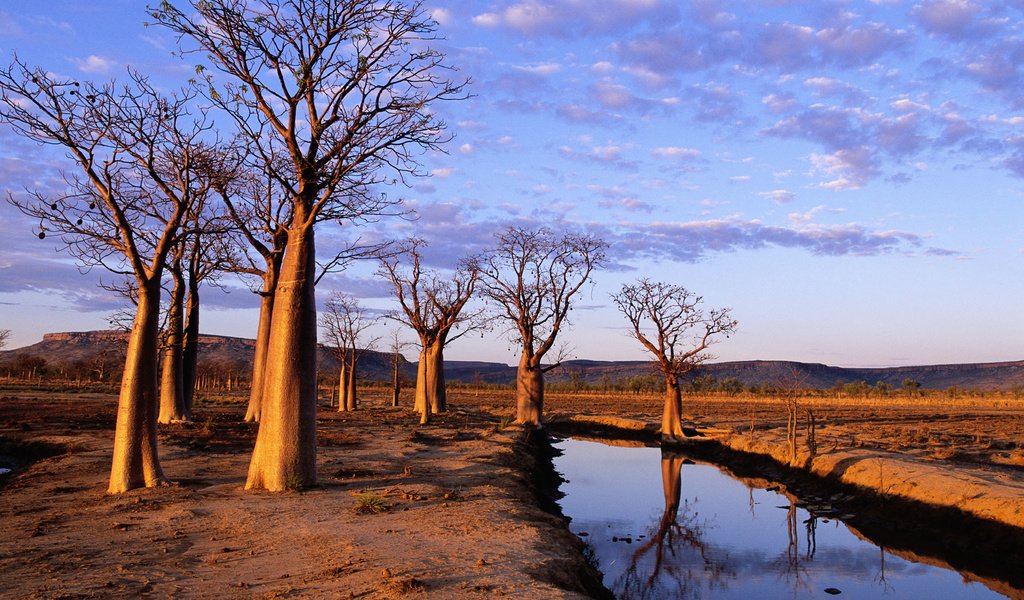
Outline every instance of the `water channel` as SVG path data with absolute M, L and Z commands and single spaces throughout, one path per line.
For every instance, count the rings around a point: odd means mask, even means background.
M 663 453 L 659 448 L 614 446 L 592 441 L 565 439 L 554 444 L 562 453 L 553 460 L 556 469 L 566 481 L 560 487 L 562 512 L 571 519 L 570 528 L 586 545 L 604 576 L 603 583 L 619 598 L 640 599 L 669 598 L 874 598 L 977 599 L 1006 597 L 955 571 L 905 559 L 858 536 L 842 522 L 843 515 L 820 516 L 828 507 L 807 505 L 780 492 L 775 486 L 753 487 L 713 465 L 695 463 L 679 453 Z

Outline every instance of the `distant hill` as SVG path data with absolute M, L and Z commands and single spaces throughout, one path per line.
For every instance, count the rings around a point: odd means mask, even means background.
M 718 381 L 734 379 L 746 387 L 753 385 L 783 385 L 798 382 L 804 387 L 829 388 L 836 384 L 863 381 L 870 385 L 882 382 L 899 388 L 906 379 L 917 380 L 924 389 L 944 389 L 955 386 L 967 389 L 991 390 L 1024 387 L 1024 361 L 878 368 L 851 368 L 787 361 L 756 360 L 705 364 L 694 376 L 708 375 Z M 108 331 L 47 333 L 39 343 L 0 353 L 0 368 L 9 368 L 32 357 L 44 359 L 47 369 L 104 368 L 117 371 L 123 359 L 128 334 Z M 590 384 L 622 380 L 654 373 L 652 363 L 643 361 L 611 361 L 571 360 L 547 375 L 550 382 L 568 381 L 573 377 Z M 207 369 L 246 374 L 252 367 L 254 340 L 224 336 L 204 335 L 200 337 L 200 363 Z M 446 379 L 450 382 L 509 384 L 515 382 L 515 367 L 500 363 L 479 361 L 446 361 Z M 390 378 L 392 356 L 388 353 L 371 351 L 366 354 L 361 364 L 363 378 L 386 380 Z M 338 360 L 329 348 L 320 346 L 321 373 L 335 372 L 338 368 Z M 405 377 L 414 379 L 416 364 L 401 358 L 401 370 Z
M 63 369 L 73 372 L 80 370 L 105 370 L 119 372 L 123 366 L 128 337 L 126 332 L 104 331 L 47 333 L 39 343 L 12 350 L 0 352 L 0 369 L 11 369 L 27 360 L 43 359 L 46 370 Z M 254 358 L 255 340 L 217 335 L 201 335 L 199 339 L 199 354 L 200 368 L 224 374 L 231 373 L 237 376 L 247 376 L 251 370 Z M 392 354 L 367 350 L 360 363 L 361 375 L 369 379 L 389 380 L 392 372 Z M 319 345 L 319 361 L 321 372 L 337 372 L 340 364 L 334 352 L 325 346 Z M 407 361 L 402 357 L 400 367 L 404 375 L 410 379 L 415 376 L 415 364 Z

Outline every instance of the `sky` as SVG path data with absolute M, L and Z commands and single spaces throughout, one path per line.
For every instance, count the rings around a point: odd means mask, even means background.
M 580 299 L 564 338 L 574 358 L 635 361 L 646 357 L 608 297 L 626 283 L 643 276 L 687 287 L 711 307 L 730 307 L 739 324 L 736 335 L 712 347 L 717 360 L 779 359 L 855 367 L 1024 360 L 1024 1 L 844 1 L 498 0 L 425 3 L 442 37 L 434 45 L 470 84 L 471 98 L 437 106 L 455 137 L 445 150 L 419 157 L 430 176 L 393 191 L 416 218 L 385 220 L 373 226 L 376 234 L 394 238 L 416 235 L 430 241 L 429 259 L 439 269 L 493 244 L 494 233 L 512 225 L 594 233 L 609 243 L 609 261 Z M 102 81 L 124 77 L 130 65 L 170 91 L 187 81 L 201 57 L 176 58 L 174 36 L 145 24 L 144 3 L 137 0 L 69 1 L 0 1 L 0 57 L 7 63 L 12 55 L 65 76 Z M 0 204 L 0 327 L 13 331 L 8 349 L 34 343 L 47 331 L 103 329 L 121 301 L 95 285 L 111 275 L 80 269 L 48 240 L 36 240 L 32 223 L 5 202 Z M 13 194 L 55 185 L 61 169 L 74 168 L 61 153 L 26 142 L 0 125 L 0 189 Z M 203 333 L 255 337 L 257 298 L 234 275 L 204 293 Z M 368 306 L 385 310 L 393 306 L 372 265 L 357 265 L 342 274 L 326 277 L 317 292 L 321 302 L 334 290 L 352 291 Z M 517 354 L 500 329 L 456 340 L 445 353 L 448 359 L 516 362 Z M 331 232 L 320 247 L 330 251 Z

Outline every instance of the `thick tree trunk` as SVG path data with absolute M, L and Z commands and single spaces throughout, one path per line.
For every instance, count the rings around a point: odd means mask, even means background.
M 343 412 L 347 410 L 346 396 L 348 392 L 347 361 L 344 355 L 341 360 L 341 365 L 339 373 L 338 396 L 338 411 Z
M 317 322 L 315 296 L 315 248 L 313 227 L 309 225 L 289 232 L 281 273 L 274 296 L 272 323 L 268 343 L 263 394 L 261 398 L 260 425 L 245 488 L 277 491 L 314 485 L 316 481 Z M 296 222 L 304 222 L 303 215 L 295 214 Z
M 157 405 L 157 367 L 160 303 L 159 272 L 150 281 L 140 285 L 138 305 L 128 345 L 124 372 L 121 385 L 115 429 L 112 465 L 108 493 L 120 493 L 143 486 L 152 487 L 165 482 L 158 458 L 156 429 Z
M 350 355 L 348 366 L 345 397 L 346 401 L 346 411 L 353 411 L 357 409 L 358 403 L 356 375 L 357 369 L 357 360 L 355 356 L 355 351 L 353 350 Z
M 183 391 L 183 307 L 185 292 L 185 283 L 180 271 L 171 269 L 174 282 L 168 307 L 167 328 L 164 342 L 160 392 L 158 423 L 165 424 L 175 422 L 188 421 L 190 417 L 186 408 Z
M 538 365 L 533 365 L 524 352 L 520 361 L 517 372 L 517 414 L 516 423 L 528 426 L 541 427 L 543 414 L 543 401 L 544 387 L 543 372 Z
M 665 440 L 678 440 L 685 437 L 682 426 L 682 402 L 680 385 L 676 376 L 666 376 L 666 383 L 661 430 L 661 437 Z
M 249 402 L 245 418 L 245 422 L 259 422 L 260 418 L 265 378 L 267 355 L 274 308 L 274 296 L 277 279 L 277 272 L 275 267 L 268 261 L 261 298 L 258 328 L 254 351 L 254 359 Z
M 199 332 L 199 311 L 200 307 L 199 284 L 189 280 L 189 291 L 187 301 L 182 354 L 182 390 L 186 412 L 191 418 L 194 399 L 198 366 Z
M 425 347 L 420 355 L 420 365 L 418 370 L 417 387 L 417 395 L 418 411 L 423 412 L 423 403 L 429 403 L 432 414 L 446 412 L 446 387 L 444 375 L 443 342 L 435 342 Z
M 427 402 L 426 381 L 426 369 L 425 346 L 421 346 L 421 350 L 417 364 L 417 374 L 415 387 L 414 404 L 414 410 L 422 415 L 424 408 Z

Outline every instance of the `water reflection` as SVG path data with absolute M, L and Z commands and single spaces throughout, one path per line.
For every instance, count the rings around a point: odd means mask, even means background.
M 821 598 L 840 591 L 843 598 L 997 598 L 1001 596 L 979 584 L 967 582 L 956 572 L 902 559 L 855 536 L 839 521 L 810 513 L 793 498 L 771 490 L 748 487 L 711 465 L 695 464 L 680 453 L 649 448 L 618 448 L 568 439 L 558 444 L 563 453 L 554 464 L 568 481 L 561 489 L 567 494 L 560 502 L 564 513 L 572 519 L 571 529 L 585 540 L 604 575 L 604 583 L 620 598 L 637 599 L 672 598 L 747 598 L 754 597 Z
M 656 528 L 646 535 L 647 540 L 634 551 L 627 569 L 613 587 L 621 598 L 699 598 L 701 590 L 700 579 L 713 585 L 733 575 L 726 560 L 716 560 L 709 548 L 698 516 L 688 503 L 684 505 L 680 516 L 680 506 L 682 482 L 682 467 L 686 459 L 680 454 L 667 451 L 661 455 L 661 472 L 664 497 L 664 510 Z M 699 578 L 693 576 L 693 567 L 702 563 L 703 570 Z M 666 564 L 666 552 L 669 560 Z

